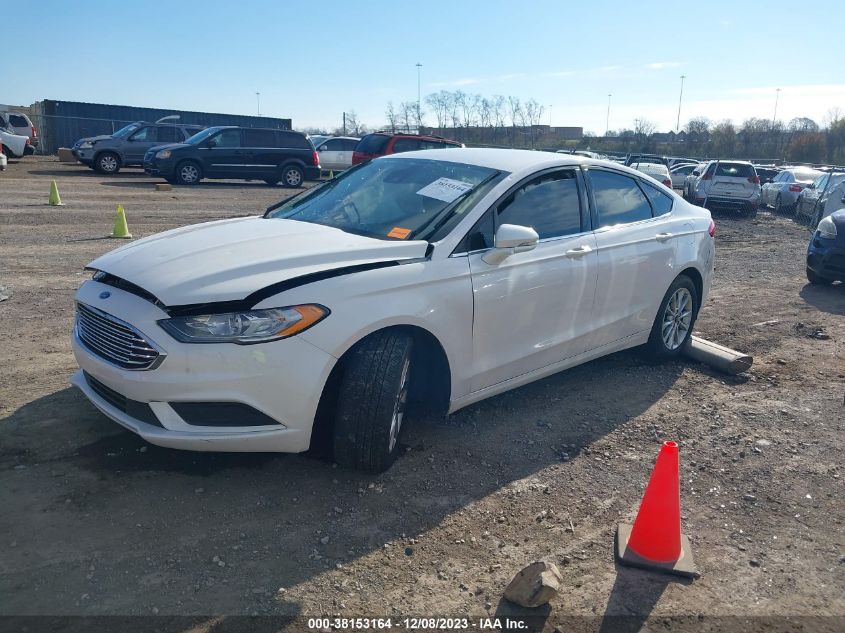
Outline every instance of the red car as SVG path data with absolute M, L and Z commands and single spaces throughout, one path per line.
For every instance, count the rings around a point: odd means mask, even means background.
M 441 149 L 459 147 L 463 147 L 463 144 L 440 137 L 424 135 L 379 132 L 366 135 L 359 141 L 353 153 L 351 164 L 355 165 L 380 156 L 410 151 L 430 149 Z

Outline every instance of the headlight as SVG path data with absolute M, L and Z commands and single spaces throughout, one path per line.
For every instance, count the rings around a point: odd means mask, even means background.
M 837 239 L 837 229 L 835 224 L 831 217 L 827 216 L 820 221 L 817 227 L 817 230 L 820 237 L 828 239 Z
M 79 149 L 90 149 L 93 147 L 94 143 L 90 141 L 84 141 L 79 147 Z
M 290 337 L 314 325 L 331 313 L 327 308 L 314 304 L 296 306 L 207 315 L 176 317 L 161 320 L 157 323 L 177 340 L 187 343 L 227 343 L 246 344 L 264 342 Z
M 170 158 L 171 154 L 171 150 L 163 150 L 156 152 L 155 157 L 159 159 L 165 159 Z

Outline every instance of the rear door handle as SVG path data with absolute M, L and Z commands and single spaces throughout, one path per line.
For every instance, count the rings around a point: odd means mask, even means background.
M 591 252 L 592 248 L 588 245 L 582 245 L 582 246 L 568 250 L 564 253 L 568 257 L 579 257 L 587 254 Z
M 655 239 L 661 242 L 665 242 L 666 241 L 672 237 L 672 233 L 666 232 L 661 232 L 663 233 L 658 233 L 655 237 Z

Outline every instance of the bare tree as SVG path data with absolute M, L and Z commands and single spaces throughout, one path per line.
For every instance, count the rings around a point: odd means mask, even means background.
M 495 95 L 492 100 L 492 116 L 494 128 L 494 142 L 498 140 L 499 130 L 502 130 L 505 126 L 505 97 L 501 95 Z
M 415 116 L 416 102 L 405 101 L 400 104 L 400 120 L 405 129 L 405 133 L 410 133 L 412 125 L 415 120 Z
M 346 113 L 346 118 L 345 120 L 347 133 L 356 136 L 361 136 L 361 124 L 354 110 L 347 110 Z
M 447 124 L 447 113 L 450 96 L 448 92 L 441 90 L 441 92 L 429 94 L 424 100 L 434 114 L 439 129 L 445 128 Z
M 787 128 L 790 133 L 815 133 L 819 131 L 819 127 L 817 123 L 811 119 L 806 117 L 797 117 L 799 118 L 794 118 L 788 123 Z
M 395 133 L 398 120 L 398 115 L 395 109 L 392 101 L 389 101 L 386 109 L 385 115 L 387 119 L 388 129 L 393 133 Z

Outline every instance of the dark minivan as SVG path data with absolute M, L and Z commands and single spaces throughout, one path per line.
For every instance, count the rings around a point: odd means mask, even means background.
M 162 177 L 173 184 L 194 185 L 204 178 L 262 180 L 273 186 L 280 182 L 287 187 L 300 187 L 305 180 L 318 180 L 320 176 L 319 157 L 313 145 L 306 135 L 295 131 L 227 126 L 209 127 L 187 139 L 184 143 L 163 145 L 151 148 L 144 156 L 144 169 L 146 173 Z

